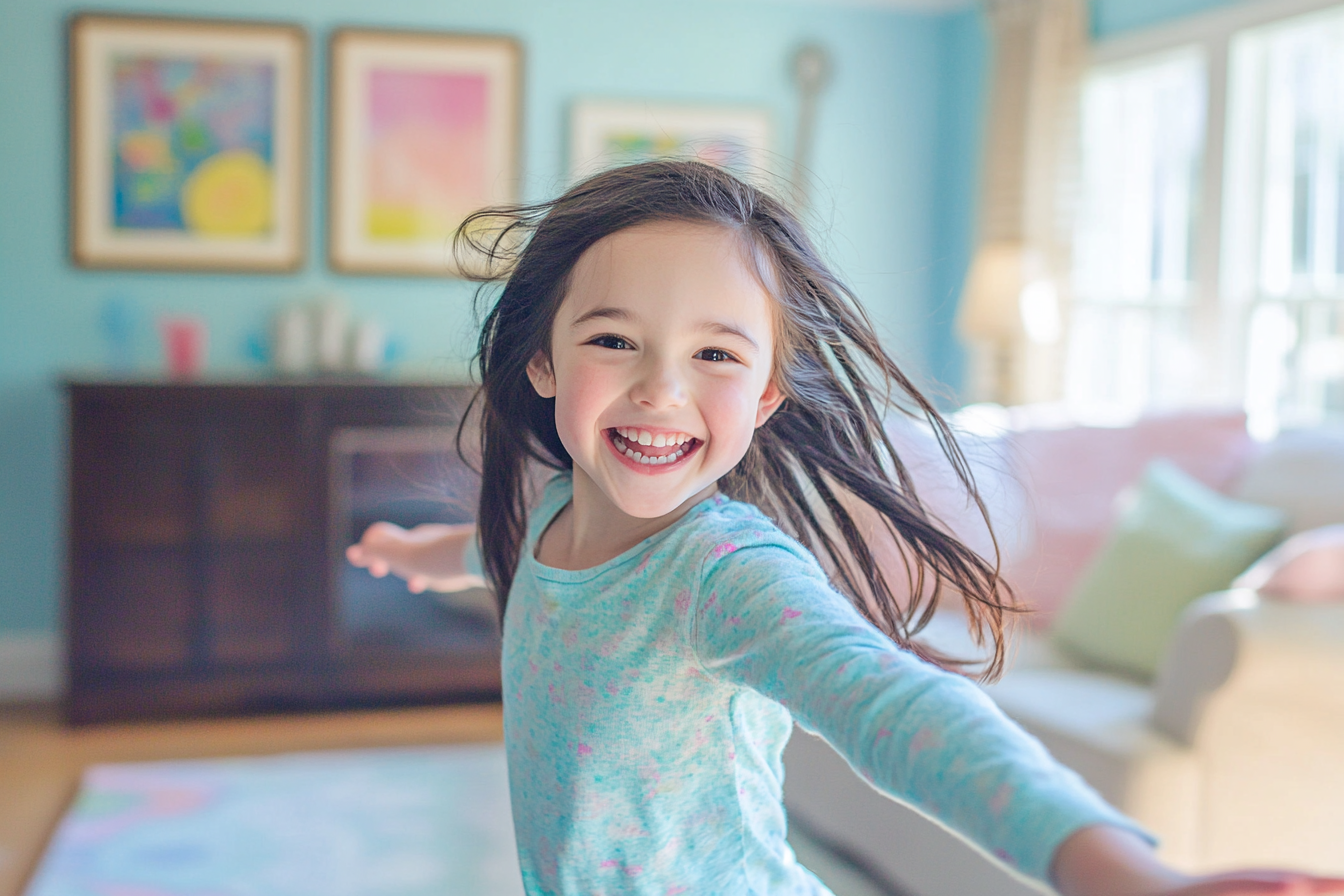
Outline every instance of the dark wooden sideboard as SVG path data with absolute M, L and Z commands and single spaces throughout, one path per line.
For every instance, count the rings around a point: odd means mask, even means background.
M 372 381 L 106 382 L 71 380 L 66 383 L 69 419 L 66 630 L 68 671 L 67 718 L 76 723 L 136 718 L 498 698 L 498 630 L 484 602 L 409 595 L 398 582 L 374 579 L 344 562 L 343 548 L 372 518 L 404 516 L 404 522 L 472 519 L 478 481 L 454 454 L 450 438 L 472 392 L 469 387 Z

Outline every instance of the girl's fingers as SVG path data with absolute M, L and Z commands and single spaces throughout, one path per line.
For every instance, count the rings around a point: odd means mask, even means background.
M 407 581 L 408 590 L 412 593 L 418 594 L 424 592 L 428 585 L 428 580 L 423 576 L 414 575 L 410 577 Z
M 372 576 L 381 578 L 387 575 L 390 570 L 390 566 L 385 560 L 367 551 L 363 545 L 358 543 L 348 546 L 345 553 L 348 560 L 354 566 L 366 569 Z

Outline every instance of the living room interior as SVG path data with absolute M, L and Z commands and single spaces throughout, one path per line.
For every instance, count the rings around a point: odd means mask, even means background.
M 829 261 L 847 277 L 889 351 L 950 419 L 985 502 L 992 535 L 923 424 L 894 412 L 887 427 L 925 502 L 953 534 L 997 563 L 1025 606 L 1006 675 L 984 688 L 997 705 L 1112 803 L 1158 837 L 1163 859 L 1188 872 L 1273 863 L 1344 876 L 1344 11 L 1338 0 L 696 0 L 678 3 L 403 0 L 82 2 L 11 0 L 0 23 L 0 369 L 0 893 L 520 893 L 503 762 L 497 618 L 483 580 L 449 593 L 414 594 L 344 563 L 344 550 L 372 521 L 470 523 L 480 480 L 452 443 L 470 401 L 480 300 L 469 258 L 448 248 L 456 225 L 479 205 L 544 201 L 600 167 L 660 155 L 692 155 L 742 174 L 793 203 Z M 822 740 L 797 730 L 785 758 L 791 844 L 837 896 L 1045 893 L 1041 886 L 862 780 Z M 940 613 L 920 636 L 962 657 L 979 650 L 956 613 Z

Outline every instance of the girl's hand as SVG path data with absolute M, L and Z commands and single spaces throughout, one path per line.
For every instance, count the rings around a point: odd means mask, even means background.
M 1246 896 L 1272 894 L 1279 896 L 1308 896 L 1312 894 L 1344 893 L 1344 879 L 1334 878 L 1320 878 L 1307 875 L 1276 871 L 1241 871 L 1221 874 L 1195 879 L 1193 883 L 1175 890 L 1160 890 L 1166 896 Z
M 449 592 L 485 586 L 484 579 L 468 572 L 464 560 L 466 546 L 475 533 L 475 525 L 422 524 L 409 530 L 388 522 L 376 522 L 366 530 L 359 542 L 346 548 L 347 559 L 355 566 L 367 569 L 374 577 L 384 577 L 390 572 L 406 580 L 408 589 L 414 594 L 427 590 Z
M 1082 829 L 1066 839 L 1056 852 L 1051 869 L 1051 877 L 1060 893 L 1066 896 L 1271 896 L 1311 896 L 1315 894 L 1344 894 L 1344 880 L 1276 870 L 1244 870 L 1205 876 L 1184 876 L 1160 862 L 1149 844 L 1133 832 L 1117 827 L 1100 825 Z

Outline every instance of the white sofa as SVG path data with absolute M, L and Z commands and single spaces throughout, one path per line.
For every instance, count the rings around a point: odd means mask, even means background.
M 1162 855 L 1175 866 L 1194 871 L 1239 865 L 1284 865 L 1344 874 L 1344 600 L 1306 605 L 1267 600 L 1246 588 L 1201 597 L 1186 613 L 1155 681 L 1146 684 L 1080 667 L 1053 649 L 1045 631 L 1019 635 L 1009 673 L 986 690 L 1006 713 L 1043 742 L 1057 759 L 1076 770 L 1105 797 L 1159 837 Z M 820 839 L 840 848 L 900 892 L 918 896 L 1008 896 L 1042 891 L 931 820 L 870 788 L 822 741 L 799 731 L 786 754 L 786 799 L 792 819 Z M 1317 432 L 1286 435 L 1273 444 L 1244 452 L 1222 485 L 1231 495 L 1284 509 L 1294 532 L 1344 520 L 1344 434 Z M 1027 499 L 990 483 L 996 526 L 1025 526 L 1050 512 L 1030 499 L 1038 484 L 1000 446 L 970 445 L 982 481 L 1000 473 L 1024 485 Z M 941 647 L 966 655 L 973 649 L 958 616 L 944 614 L 923 635 Z M 986 456 L 1011 461 L 987 467 Z M 1145 457 L 1127 459 L 1141 468 Z

